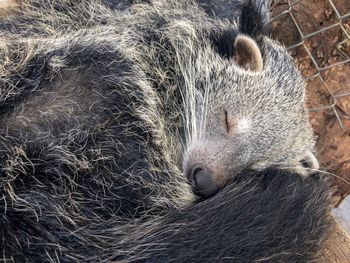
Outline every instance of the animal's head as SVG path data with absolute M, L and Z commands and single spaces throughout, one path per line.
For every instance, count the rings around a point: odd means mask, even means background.
M 190 119 L 189 137 L 183 160 L 183 170 L 188 177 L 194 191 L 203 196 L 210 196 L 214 194 L 238 173 L 245 169 L 262 169 L 272 165 L 277 165 L 290 169 L 297 169 L 307 175 L 307 168 L 318 168 L 318 163 L 313 154 L 314 140 L 305 105 L 305 84 L 286 49 L 266 36 L 259 34 L 256 38 L 251 37 L 243 30 L 230 34 L 223 34 L 215 39 L 214 44 L 198 55 L 197 72 L 195 103 L 190 108 Z M 231 48 L 226 48 L 231 44 Z

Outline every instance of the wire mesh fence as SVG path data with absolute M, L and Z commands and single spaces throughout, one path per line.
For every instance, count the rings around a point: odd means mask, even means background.
M 287 46 L 308 82 L 309 93 L 313 93 L 308 98 L 310 112 L 314 112 L 331 111 L 333 116 L 336 118 L 341 128 L 343 128 L 343 121 L 350 118 L 350 0 L 274 0 L 272 4 L 272 17 L 271 21 L 274 35 Z

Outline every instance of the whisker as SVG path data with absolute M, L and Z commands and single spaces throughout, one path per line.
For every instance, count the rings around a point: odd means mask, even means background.
M 321 170 L 317 169 L 308 168 L 304 168 L 311 171 L 319 172 L 324 174 L 329 175 L 341 180 L 342 181 L 349 185 L 350 185 L 350 181 L 348 181 L 345 179 L 337 175 L 336 174 Z
M 317 169 L 312 168 L 304 167 L 304 169 L 310 171 L 314 172 L 318 172 L 326 175 L 332 176 L 344 182 L 349 185 L 350 185 L 350 181 L 348 181 L 345 179 L 337 175 L 323 170 Z M 297 168 L 294 166 L 284 166 L 280 168 L 285 169 L 292 169 L 290 170 Z

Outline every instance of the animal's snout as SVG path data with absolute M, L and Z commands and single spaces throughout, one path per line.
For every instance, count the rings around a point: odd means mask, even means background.
M 194 164 L 189 170 L 187 175 L 190 183 L 194 192 L 199 195 L 205 197 L 210 197 L 216 194 L 219 189 L 217 185 L 215 183 L 213 179 L 212 175 L 210 171 L 205 165 L 201 164 Z

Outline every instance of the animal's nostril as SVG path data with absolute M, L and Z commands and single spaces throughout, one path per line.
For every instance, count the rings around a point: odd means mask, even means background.
M 219 188 L 216 185 L 213 179 L 210 171 L 207 167 L 203 165 L 197 164 L 192 167 L 189 171 L 188 175 L 187 175 L 191 185 L 194 192 L 204 197 L 209 197 L 213 195 L 217 192 Z
M 187 176 L 192 186 L 192 187 L 196 187 L 198 183 L 197 184 L 198 179 L 197 177 L 203 172 L 204 168 L 202 165 L 198 164 L 194 165 L 193 165 L 190 169 Z
M 193 171 L 192 177 L 195 183 L 197 184 L 197 175 L 199 175 L 202 171 L 203 169 L 200 167 L 196 167 Z

